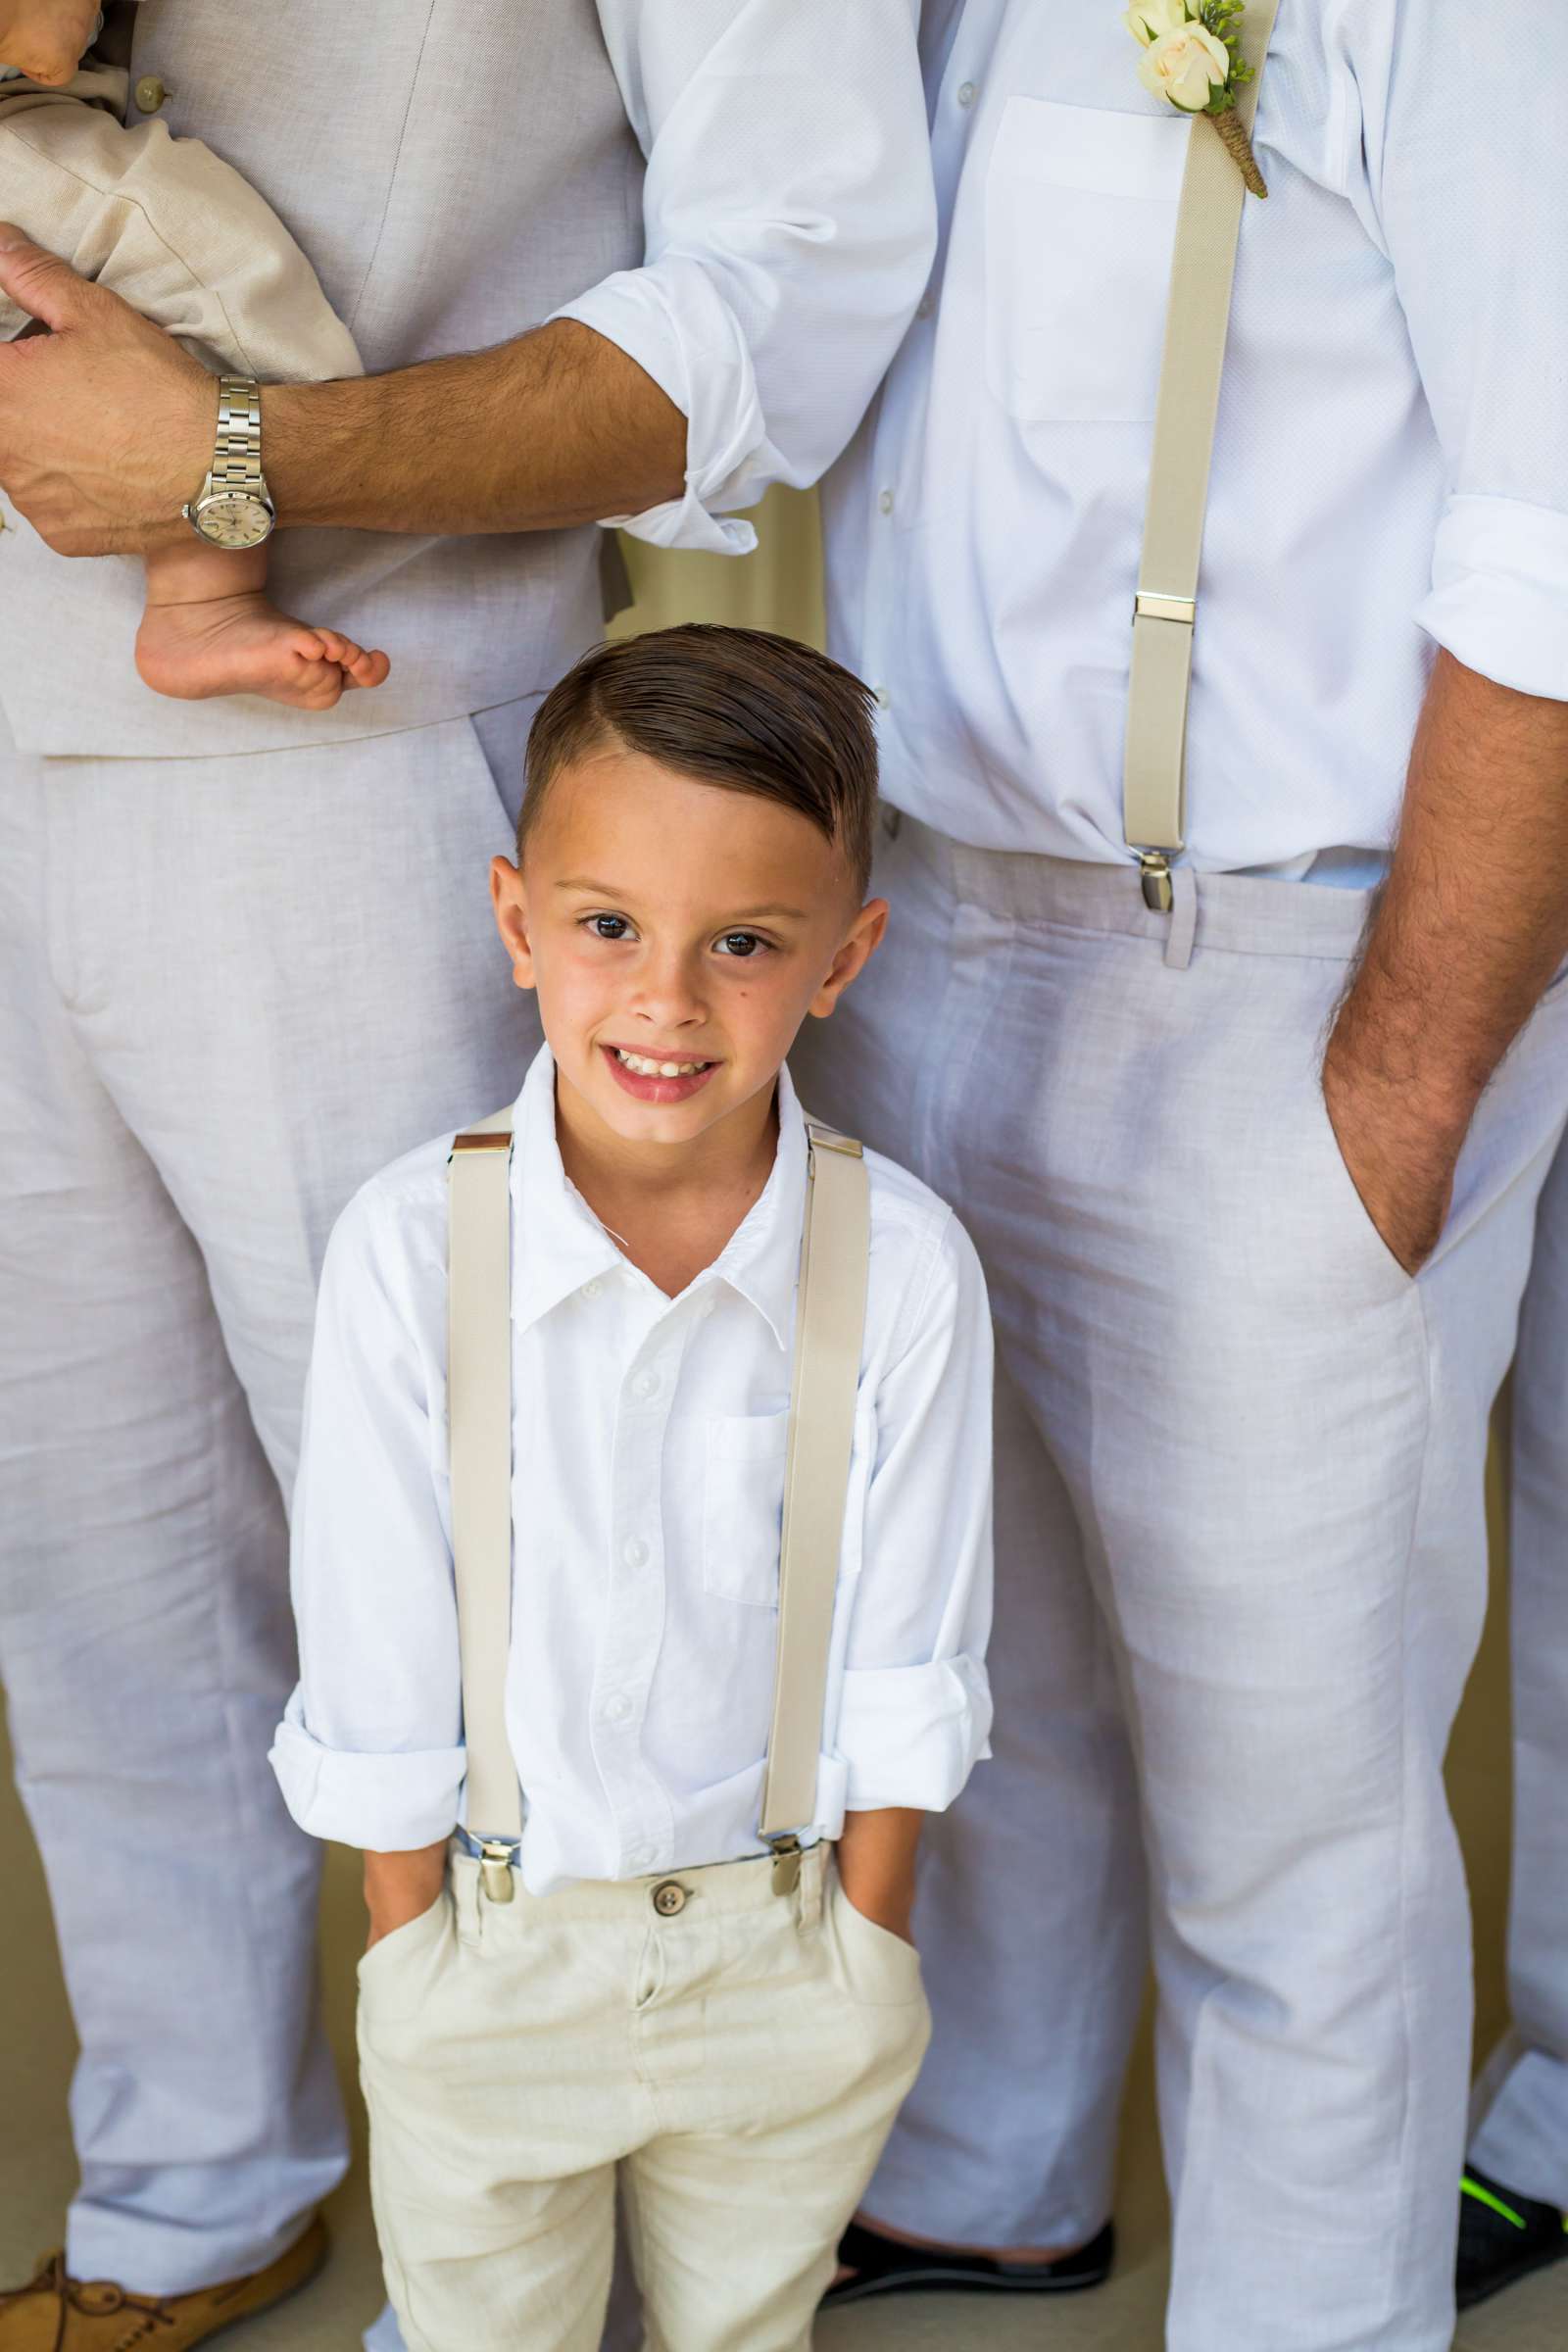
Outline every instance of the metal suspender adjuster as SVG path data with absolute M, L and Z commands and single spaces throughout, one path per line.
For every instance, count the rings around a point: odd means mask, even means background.
M 484 1892 L 490 1901 L 509 1904 L 514 1896 L 514 1863 L 517 1846 L 500 1839 L 480 1839 L 479 1844 L 480 1877 Z
M 1147 906 L 1157 912 L 1169 913 L 1173 907 L 1174 896 L 1169 859 L 1164 850 L 1142 850 L 1138 854 L 1143 898 Z
M 798 1886 L 801 1875 L 803 1852 L 799 1837 L 793 1834 L 769 1837 L 765 1841 L 772 1856 L 771 1888 L 775 1895 L 791 1895 Z

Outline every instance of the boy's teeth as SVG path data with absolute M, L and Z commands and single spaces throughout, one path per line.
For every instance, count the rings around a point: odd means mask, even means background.
M 617 1048 L 614 1052 L 618 1060 L 636 1074 L 672 1078 L 678 1076 L 696 1074 L 706 1066 L 704 1061 L 685 1063 L 654 1060 Z

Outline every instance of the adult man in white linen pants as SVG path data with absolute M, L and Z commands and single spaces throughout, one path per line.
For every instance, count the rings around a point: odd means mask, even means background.
M 1189 828 L 1169 912 L 1145 903 L 1120 806 L 1131 629 L 1178 189 L 1193 125 L 1144 89 L 1126 25 L 1098 0 L 928 0 L 921 28 L 942 231 L 928 294 L 828 498 L 831 643 L 880 691 L 888 816 L 876 883 L 894 907 L 886 946 L 800 1076 L 810 1098 L 953 1200 L 984 1254 L 1002 1344 L 996 1759 L 929 1838 L 918 1922 L 938 2024 L 931 2056 L 845 2249 L 862 2294 L 956 2273 L 993 2291 L 1053 2292 L 1104 2275 L 1117 2102 L 1142 1982 L 1146 1855 L 1158 1981 L 1160 2114 L 1174 2207 L 1172 2352 L 1436 2352 L 1449 2344 L 1470 2020 L 1469 1921 L 1441 1763 L 1484 1608 L 1482 1468 L 1489 1408 L 1511 1352 L 1538 1194 L 1568 1105 L 1568 459 L 1552 390 L 1568 359 L 1568 250 L 1544 172 L 1565 94 L 1561 51 L 1532 9 L 1509 6 L 1477 45 L 1458 0 L 1280 6 L 1254 133 L 1269 197 L 1245 203 L 1198 602 L 1187 755 Z
M 484 867 L 509 839 L 528 721 L 541 693 L 601 627 L 601 515 L 667 545 L 745 548 L 749 526 L 714 519 L 781 478 L 808 481 L 840 451 L 909 317 L 928 268 L 934 223 L 909 1 L 733 0 L 549 0 L 520 19 L 509 0 L 366 11 L 352 0 L 239 11 L 219 0 L 143 0 L 130 60 L 137 97 L 233 162 L 289 221 L 367 361 L 367 379 L 262 394 L 262 461 L 283 524 L 272 568 L 277 597 L 390 650 L 392 680 L 316 718 L 245 699 L 177 706 L 143 690 L 131 664 L 140 564 L 61 561 L 173 538 L 213 458 L 213 379 L 120 302 L 0 230 L 0 285 L 56 332 L 0 350 L 0 875 L 3 879 L 5 1476 L 0 1654 L 22 1790 L 44 1858 L 81 2051 L 71 2105 L 81 2173 L 64 2262 L 0 2299 L 0 2344 L 106 2352 L 134 2325 L 173 2352 L 298 2283 L 321 2252 L 312 2214 L 346 2167 L 347 2140 L 315 2006 L 316 1853 L 285 1818 L 265 1756 L 294 1668 L 283 1528 L 319 1254 L 336 1209 L 374 1166 L 512 1090 L 531 1045 L 490 941 Z

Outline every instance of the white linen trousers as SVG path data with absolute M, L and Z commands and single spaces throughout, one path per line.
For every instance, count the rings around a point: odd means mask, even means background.
M 1470 2158 L 1486 2172 L 1525 2195 L 1568 2209 L 1568 1149 L 1562 1147 L 1547 1178 L 1537 1214 L 1536 1250 L 1524 1300 L 1514 1374 L 1510 1503 L 1510 1602 L 1513 1730 L 1513 1821 L 1508 1960 L 1511 2029 L 1485 2065 L 1474 2103 Z
M 1443 1755 L 1485 1608 L 1483 1469 L 1489 1407 L 1511 1355 L 1538 1195 L 1568 1108 L 1568 984 L 1552 988 L 1484 1100 L 1460 1164 L 1454 1208 L 1434 1260 L 1411 1281 L 1377 1236 L 1341 1159 L 1317 1083 L 1322 1041 L 1367 908 L 1363 893 L 1178 870 L 1175 914 L 1147 910 L 1133 869 L 961 849 L 906 817 L 882 842 L 874 885 L 893 903 L 887 943 L 801 1063 L 812 1105 L 911 1166 L 956 1205 L 986 1263 L 1000 1350 L 995 1761 L 928 1831 L 916 1923 L 936 2024 L 931 2054 L 864 2202 L 871 2216 L 944 2241 L 1074 2243 L 1109 2212 L 1115 2121 L 1143 1976 L 1141 1809 L 1159 1989 L 1159 2112 L 1175 2213 L 1168 2352 L 1446 2352 L 1451 2336 L 1456 2190 L 1464 2139 L 1471 2003 L 1467 1894 L 1442 1782 Z
M 265 1757 L 296 1672 L 282 1500 L 292 1482 L 318 1267 L 331 1222 L 355 1187 L 391 1156 L 517 1085 L 538 1034 L 493 935 L 485 866 L 511 830 L 480 734 L 514 807 L 532 701 L 371 740 L 218 760 L 33 760 L 0 734 L 0 1661 L 22 1793 L 44 1860 L 80 2050 L 71 2108 L 81 2176 L 67 2233 L 71 2271 L 172 2294 L 241 2274 L 274 2258 L 347 2166 L 347 2137 L 317 2010 L 314 1950 L 319 1848 L 290 1823 Z

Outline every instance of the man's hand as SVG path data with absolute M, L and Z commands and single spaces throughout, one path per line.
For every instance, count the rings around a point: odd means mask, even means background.
M 1470 1113 L 1459 1119 L 1450 1105 L 1436 1100 L 1428 1104 L 1356 1066 L 1354 1051 L 1336 1034 L 1325 1056 L 1321 1082 L 1328 1113 L 1345 1163 L 1368 1215 L 1395 1258 L 1414 1275 L 1437 1246 L 1451 1202 L 1454 1171 Z
M 0 347 L 0 487 L 50 547 L 71 556 L 144 552 L 151 547 L 179 544 L 188 532 L 179 508 L 196 494 L 211 464 L 216 440 L 216 378 L 178 344 L 106 288 L 91 284 L 9 224 L 0 222 L 0 288 L 51 331 Z
M 837 1866 L 845 1896 L 856 1910 L 903 1940 L 913 1943 L 910 1922 L 915 1886 L 914 1866 L 917 1843 L 924 1817 L 920 1811 L 906 1808 L 890 1809 L 847 1814 L 837 1851 Z
M 27 78 L 53 87 L 71 80 L 94 34 L 98 16 L 97 0 L 0 0 L 0 63 L 17 68 Z
M 1568 702 L 1526 695 L 1484 678 L 1442 651 L 1435 665 L 1413 747 L 1399 833 L 1387 882 L 1376 899 L 1358 964 L 1329 1041 L 1323 1067 L 1324 1100 L 1348 1171 L 1375 1225 L 1398 1261 L 1413 1275 L 1435 1248 L 1448 1211 L 1456 1163 L 1477 1103 L 1505 1053 L 1568 952 Z
M 446 1838 L 422 1849 L 364 1854 L 365 1896 L 369 1918 L 367 1951 L 398 1928 L 417 1918 L 435 1902 L 444 1887 L 447 1850 Z

